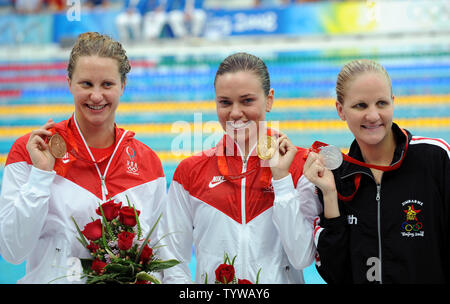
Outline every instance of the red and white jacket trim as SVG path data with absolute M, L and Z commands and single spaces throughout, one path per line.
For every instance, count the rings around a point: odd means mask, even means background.
M 302 174 L 304 150 L 300 148 L 290 170 L 291 174 L 280 180 L 274 180 L 267 186 L 261 182 L 261 169 L 240 179 L 230 181 L 225 179 L 218 169 L 217 147 L 183 160 L 176 169 L 168 194 L 165 209 L 165 215 L 162 220 L 163 230 L 172 232 L 163 240 L 168 246 L 160 249 L 164 258 L 175 258 L 183 263 L 164 271 L 164 283 L 192 283 L 191 274 L 188 265 L 191 259 L 193 244 L 196 258 L 196 270 L 195 283 L 205 283 L 206 274 L 209 284 L 215 281 L 215 269 L 224 261 L 224 253 L 232 257 L 236 256 L 235 265 L 237 277 L 255 282 L 257 274 L 261 268 L 260 283 L 304 283 L 302 270 L 313 262 L 315 251 L 313 241 L 313 214 L 320 214 L 321 208 L 314 186 Z M 238 153 L 234 156 L 226 156 L 230 172 L 242 173 L 253 168 L 260 159 L 251 154 L 246 160 Z M 294 222 L 296 229 L 291 229 Z
M 4 172 L 0 203 L 0 254 L 8 262 L 18 264 L 27 261 L 25 276 L 18 283 L 47 283 L 60 277 L 66 276 L 72 269 L 73 257 L 89 257 L 88 251 L 76 240 L 77 232 L 71 219 L 72 215 L 82 229 L 92 218 L 98 218 L 95 210 L 102 201 L 102 184 L 97 170 L 92 162 L 86 162 L 91 159 L 76 129 L 73 125 L 73 118 L 56 124 L 61 132 L 70 128 L 74 135 L 82 160 L 67 157 L 56 160 L 59 165 L 59 173 L 40 170 L 33 166 L 25 146 L 29 137 L 29 133 L 15 141 L 9 153 Z M 161 212 L 161 202 L 166 193 L 166 182 L 161 163 L 156 154 L 148 147 L 134 138 L 134 133 L 116 127 L 116 144 L 120 143 L 111 161 L 105 180 L 108 198 L 127 204 L 126 196 L 141 211 L 140 220 L 143 230 L 149 230 Z M 67 277 L 54 281 L 56 283 L 77 283 Z M 155 232 L 152 239 L 157 240 Z

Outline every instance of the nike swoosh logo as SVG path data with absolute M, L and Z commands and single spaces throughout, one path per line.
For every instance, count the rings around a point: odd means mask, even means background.
M 63 158 L 62 161 L 64 164 L 69 162 L 70 160 L 68 153 L 66 153 Z
M 213 188 L 226 181 L 224 178 L 223 180 L 215 181 L 214 183 L 212 180 L 209 184 L 209 188 Z

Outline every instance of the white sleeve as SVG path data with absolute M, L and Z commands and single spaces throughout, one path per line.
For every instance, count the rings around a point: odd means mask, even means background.
M 314 220 L 322 213 L 322 206 L 320 202 L 314 185 L 302 175 L 297 184 L 297 188 L 295 190 L 291 174 L 279 180 L 272 180 L 275 196 L 273 209 L 273 221 L 280 235 L 282 244 L 291 264 L 297 269 L 302 269 L 311 265 L 314 260 L 316 252 L 316 248 L 314 244 Z
M 39 169 L 24 162 L 13 163 L 5 167 L 4 172 L 0 202 L 0 253 L 4 259 L 13 264 L 19 264 L 23 262 L 36 245 L 39 239 L 41 231 L 47 217 L 50 194 L 50 187 L 56 175 L 56 171 L 44 171 Z
M 127 205 L 127 197 L 131 204 L 136 204 L 136 208 L 141 211 L 139 218 L 142 231 L 142 238 L 145 238 L 150 230 L 154 225 L 162 212 L 162 208 L 166 194 L 166 181 L 165 177 L 161 177 L 133 188 L 127 190 L 122 194 L 116 197 L 122 201 L 122 207 Z M 161 223 L 158 223 L 150 238 L 150 244 L 152 245 L 159 240 L 159 236 L 158 232 L 160 229 Z
M 188 266 L 192 257 L 193 237 L 193 218 L 189 200 L 189 194 L 180 183 L 173 180 L 170 186 L 163 211 L 163 216 L 161 220 L 162 228 L 164 232 L 165 236 L 162 241 L 165 246 L 160 249 L 161 256 L 164 260 L 169 259 L 175 259 L 181 262 L 180 264 L 165 270 L 164 273 L 163 283 L 167 283 L 171 284 L 175 283 L 186 284 L 192 283 L 192 274 Z

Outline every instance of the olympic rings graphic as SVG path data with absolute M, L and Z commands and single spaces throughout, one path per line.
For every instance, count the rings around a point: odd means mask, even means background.
M 136 154 L 135 150 L 129 146 L 128 147 L 127 145 L 126 152 L 131 159 L 135 159 L 134 158 Z
M 418 231 L 422 229 L 423 225 L 421 222 L 417 222 L 416 224 L 410 224 L 406 222 L 403 222 L 402 227 L 405 231 L 410 232 L 412 230 L 414 231 Z

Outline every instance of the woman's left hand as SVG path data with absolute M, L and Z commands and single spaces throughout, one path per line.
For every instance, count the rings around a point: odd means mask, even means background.
M 278 148 L 275 153 L 275 154 L 269 162 L 272 173 L 273 179 L 276 180 L 283 178 L 289 174 L 289 169 L 292 162 L 297 152 L 297 147 L 293 145 L 289 138 L 283 133 L 279 131 L 279 136 L 277 140 L 277 144 Z

